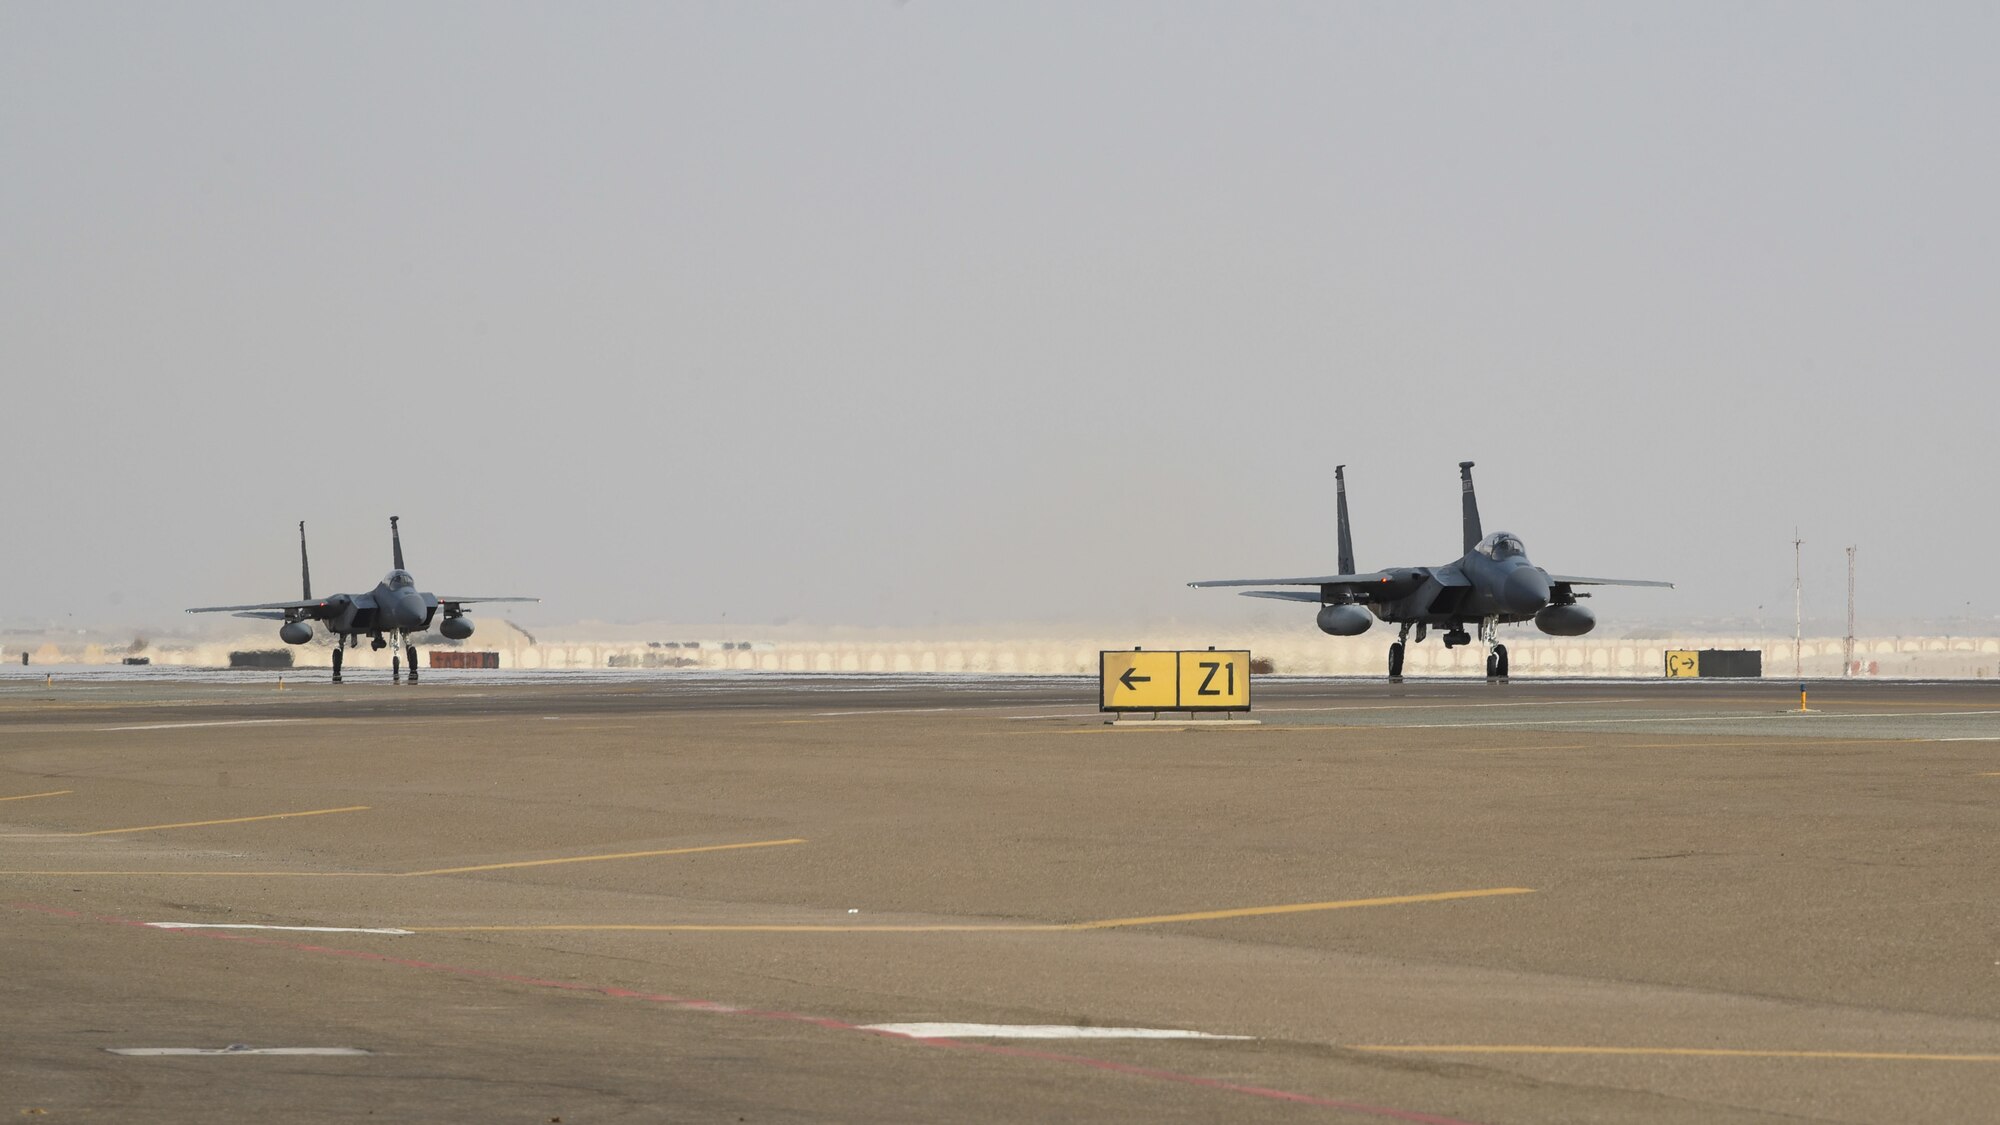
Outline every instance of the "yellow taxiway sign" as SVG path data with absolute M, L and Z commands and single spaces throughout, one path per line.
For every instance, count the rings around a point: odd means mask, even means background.
M 1180 694 L 1177 710 L 1248 710 L 1250 706 L 1250 653 L 1246 651 L 1183 651 L 1178 654 Z
M 1171 651 L 1102 651 L 1100 655 L 1100 710 L 1177 710 L 1179 694 L 1176 653 Z
M 1108 650 L 1100 652 L 1100 711 L 1246 711 L 1250 709 L 1251 654 L 1246 650 L 1206 650 L 1170 651 Z

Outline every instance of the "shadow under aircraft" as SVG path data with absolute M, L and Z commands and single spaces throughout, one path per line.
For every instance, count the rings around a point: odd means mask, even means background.
M 307 644 L 313 637 L 312 622 L 320 622 L 336 642 L 333 652 L 332 682 L 342 682 L 343 652 L 362 636 L 369 637 L 374 651 L 392 646 L 392 678 L 401 680 L 400 655 L 407 651 L 410 682 L 418 681 L 417 649 L 410 637 L 428 628 L 442 608 L 437 632 L 451 640 L 464 640 L 475 632 L 464 606 L 482 602 L 538 602 L 540 598 L 442 595 L 419 591 L 405 566 L 397 517 L 391 516 L 393 567 L 369 593 L 312 596 L 304 523 L 300 522 L 302 597 L 299 601 L 191 608 L 188 613 L 226 612 L 245 618 L 280 621 L 279 638 L 289 645 Z
M 1575 587 L 1598 585 L 1672 588 L 1669 582 L 1551 574 L 1530 562 L 1520 538 L 1507 532 L 1483 534 L 1472 477 L 1473 461 L 1461 462 L 1464 553 L 1460 560 L 1435 567 L 1399 567 L 1356 573 L 1342 466 L 1336 466 L 1339 574 L 1311 577 L 1190 582 L 1192 587 L 1309 586 L 1315 590 L 1247 590 L 1245 596 L 1318 604 L 1317 627 L 1331 635 L 1354 636 L 1368 631 L 1375 619 L 1401 626 L 1398 638 L 1389 648 L 1388 675 L 1395 680 L 1402 676 L 1406 643 L 1423 641 L 1430 629 L 1442 629 L 1445 648 L 1473 643 L 1467 627 L 1477 622 L 1479 640 L 1487 647 L 1486 675 L 1495 679 L 1509 676 L 1507 649 L 1497 638 L 1497 626 L 1532 621 L 1543 633 L 1566 637 L 1586 634 L 1595 626 L 1595 616 L 1577 600 L 1589 596 Z

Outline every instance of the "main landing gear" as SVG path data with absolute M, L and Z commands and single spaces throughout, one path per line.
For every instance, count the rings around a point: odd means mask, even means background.
M 1509 678 L 1509 659 L 1506 647 L 1497 641 L 1497 618 L 1490 617 L 1482 620 L 1480 628 L 1480 639 L 1487 646 L 1486 675 L 1490 682 Z
M 344 650 L 344 644 L 337 640 L 332 655 L 332 682 L 337 684 L 342 682 L 342 670 Z
M 391 663 L 392 679 L 400 683 L 403 678 L 403 658 L 407 656 L 409 670 L 408 681 L 413 684 L 419 682 L 417 646 L 413 643 L 407 643 L 407 637 L 398 633 L 393 642 L 379 635 L 372 637 L 370 647 L 377 652 L 388 647 L 391 651 Z M 343 649 L 355 639 L 351 637 L 342 637 L 337 640 L 333 655 L 333 683 L 342 682 Z
M 1390 645 L 1388 674 L 1392 682 L 1399 682 L 1402 680 L 1407 643 L 1422 643 L 1427 633 L 1427 624 L 1405 622 L 1400 627 L 1398 639 Z M 1410 638 L 1413 626 L 1415 631 L 1414 641 Z
M 1477 637 L 1486 647 L 1486 675 L 1489 680 L 1500 680 L 1509 678 L 1509 659 L 1506 646 L 1497 641 L 1498 617 L 1482 619 Z M 1420 642 L 1426 637 L 1427 625 L 1420 623 L 1403 623 L 1400 628 L 1397 640 L 1390 645 L 1388 656 L 1388 674 L 1392 682 L 1400 682 L 1403 676 L 1407 644 Z M 1447 649 L 1473 643 L 1473 635 L 1462 628 L 1454 627 L 1443 633 L 1442 640 Z M 1410 636 L 1414 627 L 1415 637 Z

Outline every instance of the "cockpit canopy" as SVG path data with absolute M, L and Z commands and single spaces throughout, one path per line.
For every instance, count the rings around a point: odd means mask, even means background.
M 385 577 L 385 583 L 392 589 L 405 589 L 413 587 L 414 581 L 412 577 L 407 571 L 399 570 L 393 570 Z
M 1477 552 L 1489 558 L 1504 559 L 1525 555 L 1525 548 L 1521 540 L 1510 532 L 1497 531 L 1483 538 L 1475 548 Z

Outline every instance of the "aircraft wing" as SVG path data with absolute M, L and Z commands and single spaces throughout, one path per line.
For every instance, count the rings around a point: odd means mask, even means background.
M 1272 586 L 1294 585 L 1307 586 L 1346 585 L 1367 585 L 1388 581 L 1392 576 L 1384 572 L 1369 572 L 1365 573 L 1310 577 L 1200 581 L 1188 583 L 1192 587 L 1204 588 L 1213 587 Z M 1318 600 L 1316 595 L 1310 600 Z
M 186 613 L 202 613 L 225 612 L 247 615 L 249 611 L 301 611 L 322 608 L 328 604 L 323 600 L 307 600 L 300 601 L 189 608 Z
M 1324 600 L 1318 591 L 1245 590 L 1240 592 L 1240 596 L 1265 598 L 1279 600 L 1317 604 Z
M 501 596 L 458 596 L 434 595 L 439 603 L 458 604 L 492 602 L 537 603 L 542 599 L 535 597 Z
M 1587 577 L 1549 574 L 1548 581 L 1553 585 L 1563 584 L 1570 585 L 1609 585 L 1616 586 L 1674 588 L 1674 583 L 1661 581 Z

